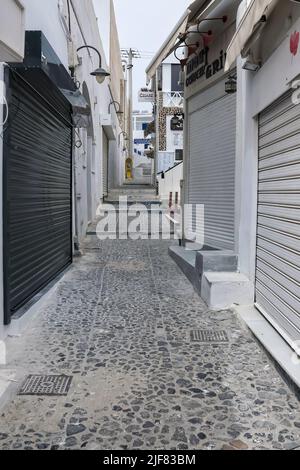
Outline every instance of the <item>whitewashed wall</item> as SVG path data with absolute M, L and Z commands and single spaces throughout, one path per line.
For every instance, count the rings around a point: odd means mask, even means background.
M 108 106 L 112 99 L 109 78 L 101 85 L 89 74 L 99 66 L 97 54 L 83 50 L 79 54 L 82 59 L 82 63 L 76 67 L 76 77 L 81 84 L 80 90 L 87 96 L 90 102 L 92 114 L 92 126 L 89 130 L 81 129 L 75 139 L 82 142 L 81 148 L 75 150 L 74 161 L 75 159 L 76 185 L 74 189 L 74 235 L 76 229 L 80 240 L 85 236 L 89 221 L 96 216 L 96 209 L 103 196 L 102 177 L 102 127 L 100 123 L 100 115 L 108 113 Z M 77 60 L 76 49 L 86 43 L 96 47 L 103 56 L 103 66 L 108 68 L 100 35 L 92 0 L 70 0 L 76 11 L 80 23 L 79 25 L 72 8 L 71 22 L 73 45 L 73 51 L 68 50 L 68 34 L 60 12 L 59 5 L 62 9 L 64 5 L 63 0 L 22 0 L 25 7 L 25 30 L 41 30 L 68 71 L 70 60 Z M 2 250 L 2 231 L 0 231 L 0 339 L 12 332 L 12 328 L 3 327 L 3 312 L 1 307 L 3 303 Z M 115 179 L 120 180 L 120 149 L 115 140 L 111 147 L 110 157 L 117 169 L 113 172 Z M 116 128 L 116 140 L 120 131 L 118 118 L 112 106 L 111 111 L 113 124 Z M 2 166 L 2 139 L 0 139 L 0 169 Z M 2 217 L 2 191 L 0 191 L 0 217 Z M 17 21 L 10 17 L 11 25 L 18 25 Z M 2 112 L 2 106 L 0 106 L 0 115 Z M 109 25 L 109 17 L 106 21 Z M 2 180 L 0 170 L 0 181 Z M 18 36 L 19 31 L 15 30 Z M 2 59 L 0 54 L 0 63 Z
M 290 88 L 292 80 L 300 75 L 300 64 L 298 60 L 292 60 L 290 52 L 290 34 L 294 31 L 300 31 L 300 6 L 289 2 L 280 2 L 274 15 L 265 28 L 263 41 L 264 47 L 264 56 L 269 56 L 260 70 L 256 73 L 249 72 L 242 69 L 242 59 L 238 60 L 237 138 L 236 197 L 236 217 L 237 241 L 236 250 L 239 256 L 239 270 L 248 277 L 252 284 L 251 294 L 254 302 L 255 265 L 256 259 L 257 211 L 257 182 L 258 160 L 258 114 Z M 245 9 L 245 0 L 239 10 L 239 19 Z
M 58 6 L 58 0 L 48 0 L 44 1 L 38 0 L 21 0 L 25 7 L 25 30 L 41 30 L 44 34 L 66 68 L 68 69 L 68 54 L 66 34 L 61 19 Z
M 3 85 L 4 77 L 4 64 L 0 62 L 0 137 L 3 133 L 3 128 L 2 124 L 4 121 L 4 114 L 5 110 L 2 102 L 1 93 L 6 93 Z M 0 305 L 2 307 L 4 298 L 3 295 L 3 259 L 2 255 L 3 251 L 3 232 L 1 228 L 0 233 Z M 2 171 L 3 169 L 3 141 L 1 137 L 0 138 L 0 181 L 2 181 L 3 175 Z M 0 341 L 4 337 L 6 329 L 3 324 L 3 311 L 0 306 Z M 3 221 L 3 193 L 1 187 L 0 196 L 0 220 Z
M 165 205 L 169 203 L 169 198 L 171 191 L 173 195 L 173 204 L 175 201 L 175 195 L 177 191 L 179 198 L 179 202 L 180 204 L 181 186 L 181 181 L 183 178 L 183 164 L 179 164 L 174 167 L 168 171 L 164 173 L 164 178 L 162 178 L 162 173 L 157 176 L 159 188 L 159 195 L 161 202 Z

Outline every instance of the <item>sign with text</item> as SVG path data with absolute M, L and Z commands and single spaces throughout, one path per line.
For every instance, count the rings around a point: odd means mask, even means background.
M 150 145 L 151 141 L 150 139 L 144 139 L 140 138 L 142 139 L 134 139 L 134 144 L 137 145 Z
M 192 84 L 196 81 L 202 78 L 208 79 L 215 75 L 219 72 L 224 69 L 224 66 L 226 58 L 226 54 L 222 49 L 219 53 L 218 57 L 210 62 L 209 59 L 209 52 L 210 50 L 207 46 L 198 53 L 187 63 L 186 82 L 186 88 Z
M 153 103 L 155 100 L 155 94 L 153 91 L 149 90 L 140 90 L 138 94 L 138 101 L 141 102 L 148 102 Z

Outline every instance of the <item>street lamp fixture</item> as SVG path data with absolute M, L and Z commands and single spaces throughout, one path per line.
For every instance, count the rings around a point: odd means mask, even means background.
M 102 66 L 102 58 L 100 52 L 95 47 L 87 45 L 85 45 L 78 48 L 77 51 L 78 52 L 83 49 L 85 49 L 85 48 L 94 50 L 98 55 L 99 59 L 99 66 L 96 70 L 91 73 L 92 76 L 95 76 L 98 83 L 101 84 L 103 83 L 106 77 L 110 76 L 110 73 L 105 70 Z
M 197 44 L 192 44 L 188 46 L 186 45 L 179 45 L 174 51 L 174 55 L 176 59 L 180 62 L 182 70 L 184 70 L 184 68 L 188 61 L 188 59 L 190 55 L 196 52 L 199 47 L 199 43 L 195 43 Z M 185 57 L 180 59 L 176 53 L 178 49 L 179 49 L 182 48 L 188 49 L 188 57 Z
M 228 21 L 228 17 L 229 16 L 225 15 L 221 17 L 211 18 L 205 18 L 199 21 L 197 25 L 197 28 L 199 32 L 199 26 L 202 22 L 213 21 L 223 21 L 221 22 L 226 23 Z
M 119 144 L 120 146 L 121 136 L 124 135 L 124 140 L 127 141 L 129 140 L 128 135 L 125 131 L 121 131 L 119 134 L 118 138 L 119 140 Z
M 178 131 L 183 130 L 184 122 L 184 113 L 183 112 L 174 114 L 171 120 L 171 130 L 176 131 Z
M 236 77 L 230 76 L 229 76 L 227 81 L 225 83 L 225 92 L 228 94 L 232 94 L 236 93 L 237 89 L 237 82 Z
M 115 112 L 120 115 L 123 114 L 124 114 L 122 110 L 121 112 L 121 106 L 119 102 L 114 100 L 112 100 L 109 105 L 108 110 L 108 114 L 110 114 L 110 111 L 111 105 L 115 104 L 118 105 L 118 110 Z

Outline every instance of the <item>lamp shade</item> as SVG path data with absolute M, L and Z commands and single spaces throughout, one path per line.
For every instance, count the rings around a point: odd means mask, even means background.
M 99 84 L 103 83 L 106 77 L 110 76 L 110 73 L 109 73 L 104 69 L 102 67 L 95 70 L 95 71 L 91 73 L 91 75 L 96 77 L 96 79 Z

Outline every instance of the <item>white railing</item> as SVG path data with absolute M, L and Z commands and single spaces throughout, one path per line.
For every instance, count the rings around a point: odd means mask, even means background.
M 178 91 L 174 92 L 163 92 L 163 106 L 166 107 L 183 107 L 184 101 L 183 92 L 179 92 Z

